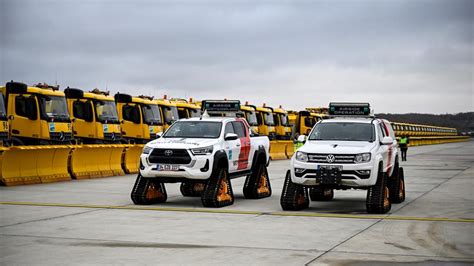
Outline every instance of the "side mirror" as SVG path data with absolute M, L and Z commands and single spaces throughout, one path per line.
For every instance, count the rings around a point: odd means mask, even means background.
M 156 133 L 157 138 L 161 138 L 163 134 L 163 132 L 160 132 Z
M 227 133 L 225 136 L 225 141 L 236 140 L 238 139 L 238 135 L 234 133 Z
M 123 120 L 121 120 L 120 123 L 123 124 L 126 122 Z
M 391 137 L 387 136 L 386 136 L 381 140 L 381 144 L 386 145 L 392 144 L 393 143 L 393 139 Z
M 299 135 L 297 139 L 297 141 L 302 143 L 306 142 L 306 135 Z
M 26 99 L 27 106 L 26 104 L 26 109 L 27 117 L 31 120 L 36 120 L 38 116 L 36 98 L 33 96 L 31 96 Z
M 13 115 L 9 115 L 8 118 L 10 120 L 14 120 L 14 116 Z

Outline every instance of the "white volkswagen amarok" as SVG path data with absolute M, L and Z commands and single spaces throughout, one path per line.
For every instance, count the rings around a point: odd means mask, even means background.
M 296 210 L 305 208 L 309 206 L 308 191 L 309 189 L 309 198 L 314 201 L 324 201 L 331 200 L 334 196 L 334 189 L 347 189 L 352 188 L 368 190 L 366 204 L 368 213 L 385 213 L 389 211 L 392 203 L 403 202 L 405 195 L 403 169 L 399 168 L 398 157 L 398 148 L 393 129 L 387 120 L 377 119 L 370 115 L 370 108 L 369 104 L 345 103 L 331 103 L 329 109 L 330 115 L 334 118 L 321 121 L 314 126 L 308 137 L 301 135 L 299 140 L 306 143 L 292 156 L 290 169 L 287 174 L 281 198 L 281 207 L 286 210 Z

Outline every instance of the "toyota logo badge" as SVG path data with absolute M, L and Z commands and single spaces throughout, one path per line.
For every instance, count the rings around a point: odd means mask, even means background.
M 335 160 L 335 156 L 331 154 L 329 154 L 328 156 L 327 154 L 326 161 L 329 163 L 333 163 Z
M 173 155 L 173 151 L 171 150 L 167 150 L 163 153 L 167 156 L 168 156 L 168 157 Z

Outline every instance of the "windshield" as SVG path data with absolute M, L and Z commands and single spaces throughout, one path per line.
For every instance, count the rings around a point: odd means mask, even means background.
M 144 122 L 149 125 L 155 125 L 162 124 L 162 121 L 158 105 L 149 105 L 145 104 L 141 106 L 143 115 Z
M 110 122 L 118 122 L 118 116 L 116 106 L 114 102 L 112 101 L 95 101 L 95 106 L 97 117 L 97 119 L 101 122 L 107 121 Z
M 0 95 L 0 117 L 6 117 L 6 112 L 5 107 L 3 94 L 1 92 Z
M 40 107 L 42 115 L 48 117 L 48 118 L 63 119 L 69 120 L 69 115 L 68 111 L 65 97 L 61 96 L 51 96 L 41 95 L 39 96 L 40 102 Z
M 178 111 L 176 106 L 162 106 L 162 110 L 164 117 L 165 121 L 167 124 L 171 124 L 179 119 Z
M 334 122 L 336 123 L 320 123 L 316 125 L 309 138 L 309 140 L 332 140 L 355 141 L 374 141 L 375 137 L 374 128 L 372 124 L 368 123 Z
M 200 109 L 197 109 L 192 108 L 188 109 L 189 111 L 190 117 L 200 117 L 201 114 Z
M 167 138 L 218 138 L 220 135 L 222 124 L 221 122 L 214 122 L 192 121 L 178 121 L 171 126 L 162 137 Z
M 246 118 L 250 126 L 258 126 L 258 123 L 255 111 L 246 111 L 245 114 L 246 114 Z
M 264 113 L 264 115 L 265 125 L 270 126 L 274 126 L 275 122 L 274 124 L 274 119 L 272 113 Z
M 288 115 L 286 114 L 281 114 L 280 117 L 281 125 L 286 126 L 288 126 Z

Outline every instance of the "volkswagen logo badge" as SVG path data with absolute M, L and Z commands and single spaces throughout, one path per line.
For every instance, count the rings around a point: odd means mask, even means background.
M 335 156 L 331 154 L 329 154 L 328 156 L 327 154 L 326 161 L 329 163 L 333 163 L 335 160 Z
M 169 156 L 168 157 L 173 155 L 173 151 L 171 150 L 167 150 L 164 152 L 165 156 Z

